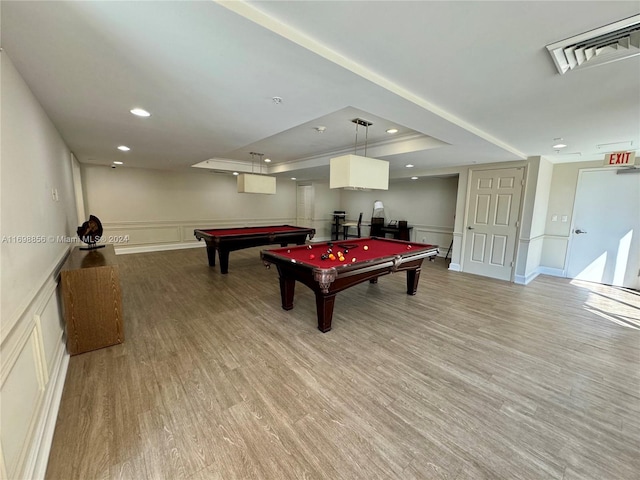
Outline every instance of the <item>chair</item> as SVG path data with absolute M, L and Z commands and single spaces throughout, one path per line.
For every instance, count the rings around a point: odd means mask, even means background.
M 363 214 L 361 211 L 357 222 L 345 222 L 343 225 L 344 230 L 343 235 L 344 239 L 353 238 L 361 238 L 361 226 Z M 356 227 L 357 231 L 357 235 L 349 234 L 349 227 Z

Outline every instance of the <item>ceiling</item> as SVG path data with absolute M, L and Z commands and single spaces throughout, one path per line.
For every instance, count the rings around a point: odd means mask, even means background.
M 608 150 L 636 150 L 640 141 L 640 56 L 560 75 L 545 45 L 640 13 L 640 2 L 550 2 L 310 1 L 212 2 L 49 2 L 1 1 L 1 48 L 10 58 L 81 163 L 110 165 L 114 161 L 124 161 L 124 166 L 179 170 L 204 161 L 216 172 L 258 168 L 249 152 L 260 152 L 273 161 L 261 171 L 301 179 L 328 178 L 330 157 L 346 153 L 364 154 L 366 133 L 367 156 L 389 160 L 392 178 L 446 171 L 450 167 L 517 160 L 540 155 L 554 162 L 600 160 Z M 152 117 L 139 119 L 128 112 L 136 106 L 149 110 Z M 354 117 L 372 122 L 367 131 L 359 126 L 357 141 Z M 552 147 L 558 137 L 568 146 L 557 153 Z M 116 150 L 119 144 L 131 147 L 129 153 Z M 398 134 L 385 133 L 394 126 Z

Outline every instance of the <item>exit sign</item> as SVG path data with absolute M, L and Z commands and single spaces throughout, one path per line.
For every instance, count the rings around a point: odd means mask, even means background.
M 615 152 L 605 155 L 604 164 L 606 166 L 620 166 L 635 165 L 635 151 L 623 151 L 621 152 Z

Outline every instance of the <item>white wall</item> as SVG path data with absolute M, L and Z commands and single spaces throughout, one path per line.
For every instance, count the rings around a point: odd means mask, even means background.
M 86 214 L 96 215 L 103 223 L 105 239 L 110 243 L 114 243 L 119 253 L 180 248 L 203 245 L 194 238 L 193 233 L 194 228 L 211 228 L 235 226 L 294 224 L 296 216 L 296 183 L 287 179 L 277 179 L 277 194 L 272 195 L 237 193 L 236 178 L 231 175 L 215 174 L 200 170 L 194 171 L 170 171 L 119 167 L 115 169 L 103 166 L 82 165 Z M 111 236 L 129 237 L 127 242 L 110 241 Z
M 407 220 L 409 225 L 413 227 L 410 238 L 414 241 L 439 245 L 441 256 L 445 255 L 453 237 L 454 225 L 458 188 L 458 176 L 448 176 L 446 177 L 422 177 L 417 181 L 405 180 L 391 181 L 387 191 L 359 191 L 341 190 L 341 209 L 346 210 L 348 219 L 357 220 L 359 213 L 363 212 L 363 222 L 369 223 L 372 215 L 374 201 L 379 200 L 384 204 L 386 221 L 393 220 Z M 364 228 L 363 235 L 369 235 L 368 228 Z
M 331 225 L 333 221 L 332 213 L 336 210 L 340 210 L 340 189 L 329 189 L 329 182 L 313 182 L 314 193 L 313 226 L 316 230 L 315 241 L 331 239 Z
M 543 157 L 530 157 L 528 161 L 526 185 L 523 198 L 522 220 L 519 236 L 518 258 L 516 263 L 515 282 L 523 284 L 529 283 L 539 272 L 545 236 L 545 221 L 547 213 L 553 169 L 553 165 Z
M 581 169 L 590 168 L 597 168 L 602 166 L 602 162 L 583 162 L 560 164 L 553 165 L 548 204 L 548 209 L 545 218 L 545 235 L 540 264 L 542 272 L 559 276 L 565 276 L 564 270 L 569 242 L 575 198 L 579 173 Z M 554 214 L 558 220 L 553 221 Z M 562 221 L 564 216 L 567 221 Z
M 3 478 L 43 478 L 63 385 L 68 360 L 63 339 L 63 325 L 57 288 L 59 267 L 69 251 L 69 244 L 55 241 L 57 236 L 75 236 L 76 213 L 71 168 L 71 154 L 55 128 L 13 65 L 5 51 L 0 54 L 1 88 L 1 220 L 0 229 L 1 303 L 0 352 L 1 358 L 0 464 Z M 19 238 L 35 240 L 39 236 L 39 243 L 14 243 Z M 57 191 L 58 200 L 54 200 L 51 190 Z

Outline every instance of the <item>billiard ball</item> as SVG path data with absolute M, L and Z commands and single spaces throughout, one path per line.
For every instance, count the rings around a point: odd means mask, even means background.
M 339 261 L 343 262 L 345 261 L 345 257 L 344 256 L 340 256 L 342 257 L 339 257 Z
M 363 249 L 366 250 L 368 250 L 370 248 L 366 245 L 364 245 Z
M 312 248 L 312 246 L 311 245 L 307 245 L 307 249 L 311 250 Z
M 327 260 L 328 258 L 328 254 L 322 254 L 321 256 L 321 260 Z
M 356 258 L 354 258 L 356 257 L 352 258 L 352 263 L 355 263 L 356 262 Z
M 336 258 L 336 256 L 332 253 L 330 254 L 329 254 L 328 258 L 331 260 L 335 260 Z
M 407 245 L 407 250 L 409 250 L 413 247 L 411 245 Z
M 315 259 L 315 255 L 314 254 L 310 254 L 309 256 L 309 260 L 310 258 L 311 260 Z
M 287 253 L 290 253 L 292 251 L 289 249 L 288 248 Z
M 344 252 L 346 254 L 350 251 L 347 249 L 345 249 Z

